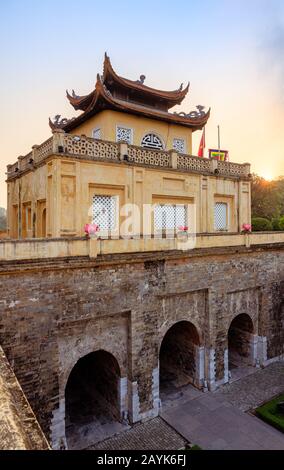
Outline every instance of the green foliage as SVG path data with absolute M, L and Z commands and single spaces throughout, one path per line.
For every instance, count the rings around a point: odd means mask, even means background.
M 282 395 L 267 403 L 256 409 L 256 414 L 262 419 L 276 428 L 284 432 L 284 415 L 278 412 L 277 411 L 276 406 L 278 402 L 284 401 L 284 395 Z
M 195 444 L 195 446 L 194 444 L 191 448 L 190 446 L 190 450 L 201 450 L 203 449 L 199 446 Z
M 283 216 L 279 218 L 278 226 L 279 224 L 279 230 L 284 231 L 284 216 Z
M 266 218 L 260 217 L 256 217 L 252 219 L 252 231 L 272 231 L 272 223 Z
M 0 231 L 5 231 L 6 229 L 7 220 L 6 219 L 6 211 L 5 209 L 0 207 Z
M 273 231 L 280 231 L 282 230 L 279 225 L 280 218 L 273 218 L 272 221 L 272 227 Z
M 264 218 L 272 221 L 273 230 L 283 230 L 283 228 L 279 228 L 277 220 L 284 214 L 284 177 L 281 177 L 276 180 L 270 182 L 254 174 L 252 177 L 252 218 Z

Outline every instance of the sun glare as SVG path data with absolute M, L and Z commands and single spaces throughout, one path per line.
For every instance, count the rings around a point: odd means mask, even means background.
M 275 178 L 269 173 L 263 173 L 262 176 L 265 180 L 270 182 L 271 181 Z

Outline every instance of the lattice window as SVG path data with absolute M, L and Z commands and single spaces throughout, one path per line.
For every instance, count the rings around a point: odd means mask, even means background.
M 163 150 L 163 144 L 160 138 L 156 135 L 151 133 L 144 136 L 141 143 L 141 146 L 144 147 L 150 148 Z
M 220 231 L 227 231 L 228 229 L 228 207 L 227 203 L 220 202 L 216 202 L 215 204 L 214 213 L 214 218 L 215 230 Z
M 173 149 L 180 153 L 185 153 L 185 143 L 184 139 L 180 139 L 177 138 L 173 139 Z
M 118 126 L 117 125 L 116 132 L 116 141 L 118 142 L 123 141 L 129 143 L 127 144 L 132 144 L 132 130 L 133 129 L 124 127 Z
M 92 137 L 95 139 L 101 139 L 101 130 L 100 128 L 96 128 L 93 130 Z
M 155 230 L 174 230 L 181 226 L 187 226 L 188 222 L 187 210 L 187 206 L 182 204 L 172 205 L 174 204 L 156 204 L 154 210 L 154 222 Z
M 93 222 L 99 226 L 100 231 L 107 230 L 114 230 L 116 226 L 116 196 L 95 195 L 93 198 Z

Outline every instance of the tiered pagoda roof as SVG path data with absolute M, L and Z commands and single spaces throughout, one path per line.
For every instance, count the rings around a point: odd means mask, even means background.
M 195 130 L 200 129 L 206 124 L 210 114 L 210 109 L 206 114 L 202 106 L 197 107 L 198 111 L 194 111 L 188 114 L 184 113 L 170 113 L 168 110 L 182 102 L 189 90 L 189 83 L 184 89 L 182 84 L 177 90 L 171 91 L 164 91 L 155 89 L 144 85 L 145 76 L 141 75 L 140 80 L 134 81 L 124 78 L 116 74 L 111 64 L 109 56 L 105 55 L 102 77 L 98 73 L 95 88 L 90 94 L 83 96 L 76 95 L 73 89 L 72 95 L 67 92 L 67 98 L 74 109 L 83 111 L 81 115 L 71 120 L 64 119 L 60 120 L 58 115 L 55 122 L 49 121 L 51 129 L 61 128 L 69 132 L 102 110 L 110 109 L 122 112 L 133 114 L 177 124 L 189 127 Z

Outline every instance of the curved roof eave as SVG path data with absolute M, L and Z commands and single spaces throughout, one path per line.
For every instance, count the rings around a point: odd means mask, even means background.
M 74 129 L 100 110 L 96 106 L 100 100 L 105 102 L 109 109 L 112 109 L 123 112 L 131 112 L 135 114 L 142 115 L 149 118 L 161 120 L 177 124 L 196 129 L 201 129 L 207 122 L 210 116 L 210 110 L 202 116 L 193 118 L 178 115 L 160 111 L 134 103 L 124 101 L 114 98 L 106 88 L 99 75 L 98 76 L 95 91 L 91 102 L 87 109 L 79 116 L 71 122 L 66 124 L 63 128 L 64 130 L 69 131 Z
M 177 90 L 171 91 L 165 91 L 149 87 L 137 81 L 133 81 L 117 75 L 112 66 L 109 58 L 105 52 L 104 64 L 103 69 L 103 81 L 104 83 L 109 75 L 114 81 L 127 88 L 131 87 L 133 89 L 149 94 L 156 97 L 165 99 L 173 103 L 178 104 L 184 99 L 189 90 L 190 83 L 188 82 L 187 86 L 183 90 L 181 87 Z

